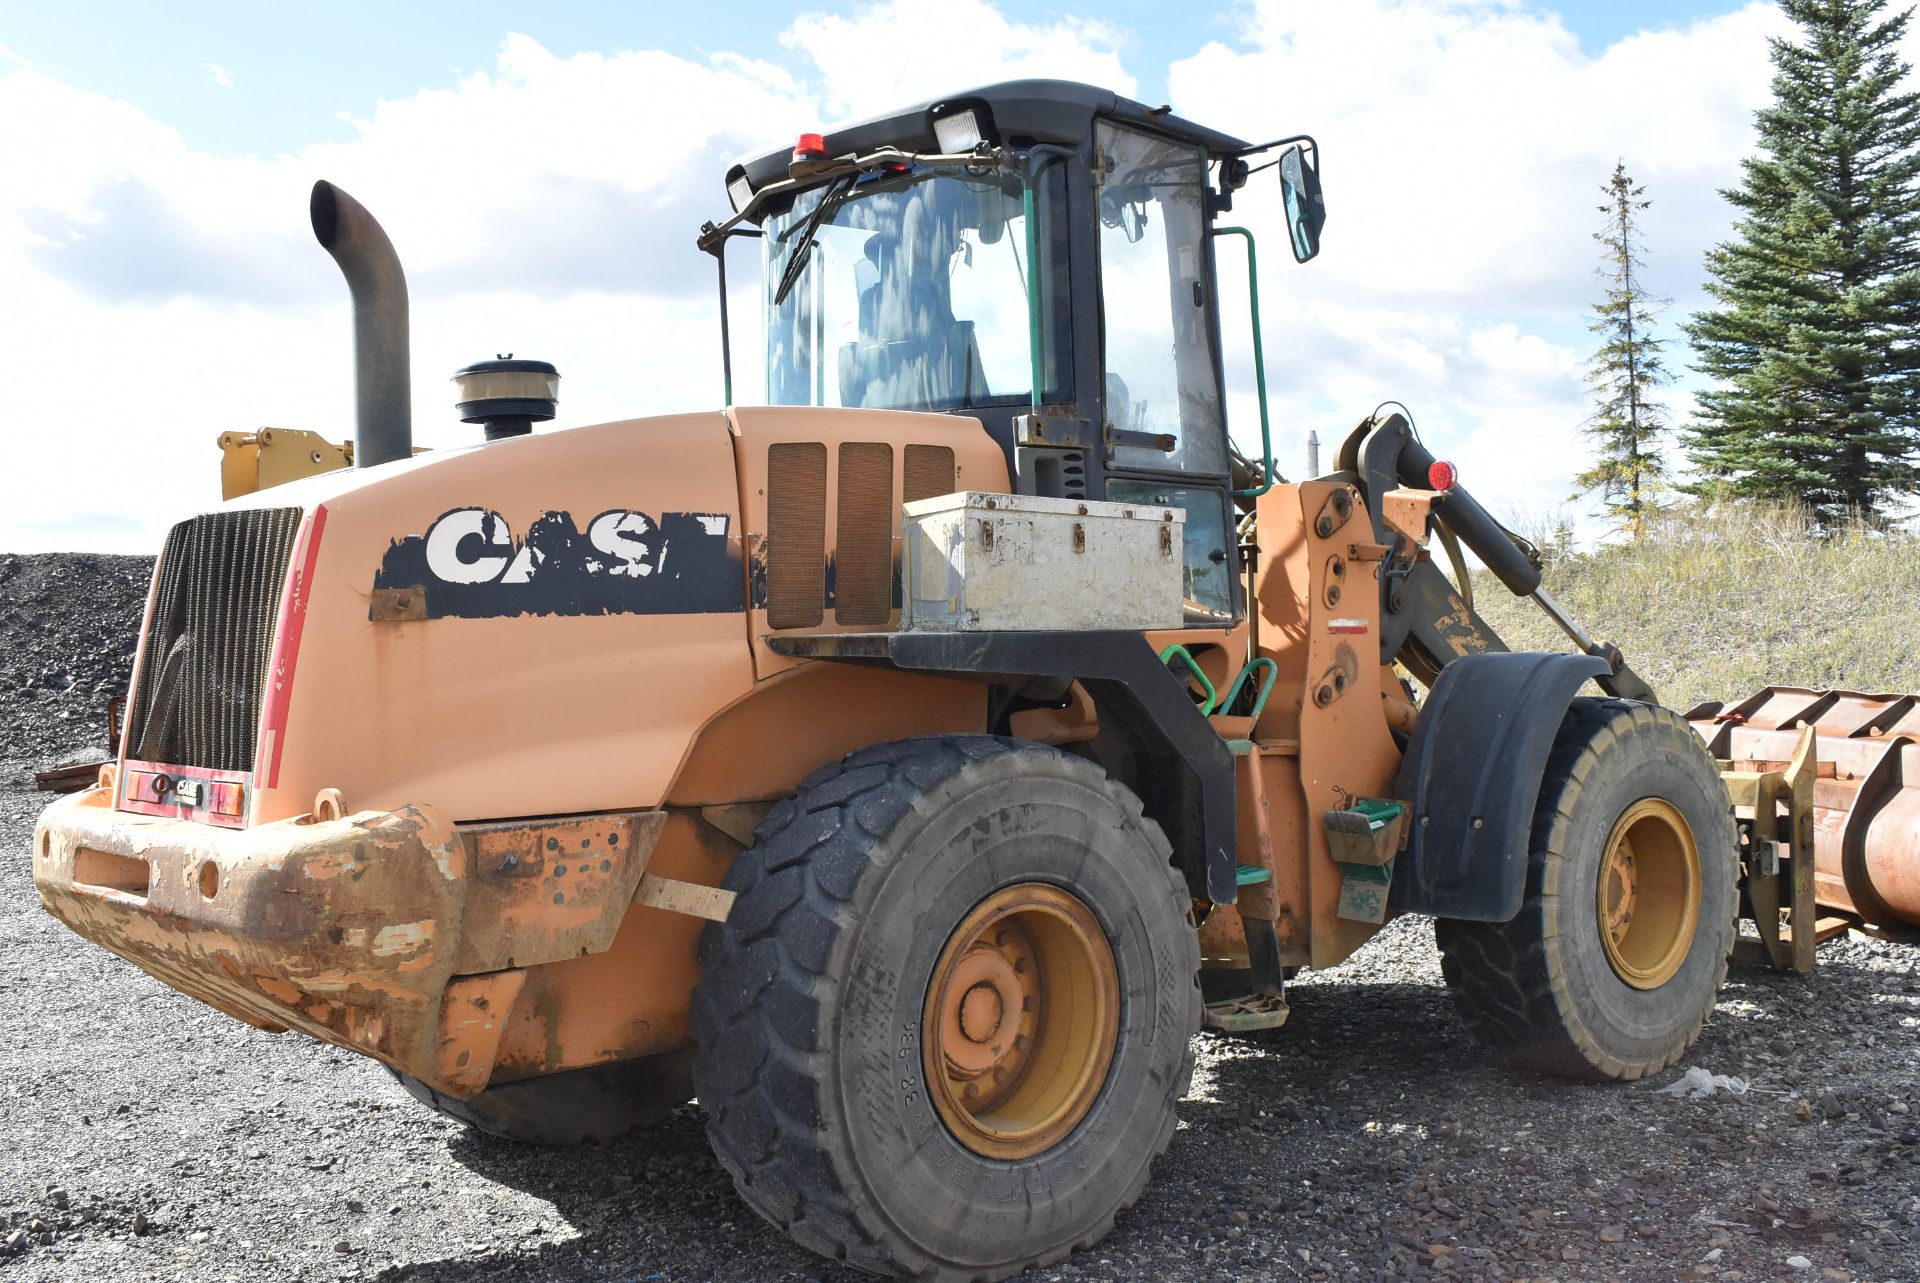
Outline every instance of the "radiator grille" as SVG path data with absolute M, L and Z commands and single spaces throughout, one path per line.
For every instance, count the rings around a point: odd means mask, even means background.
M 903 503 L 947 495 L 955 491 L 955 455 L 951 447 L 914 444 L 904 447 L 903 472 Z
M 824 553 L 827 450 L 824 443 L 776 443 L 768 449 L 766 580 L 768 625 L 773 628 L 813 627 L 821 623 L 824 615 L 825 577 Z
M 893 448 L 885 443 L 847 442 L 839 446 L 835 552 L 836 616 L 838 623 L 856 625 L 888 623 L 892 610 Z
M 266 673 L 284 578 L 302 514 L 298 507 L 217 512 L 174 525 L 159 561 L 153 612 L 142 645 L 141 672 L 131 711 L 130 753 L 141 760 L 225 771 L 248 771 L 253 765 Z

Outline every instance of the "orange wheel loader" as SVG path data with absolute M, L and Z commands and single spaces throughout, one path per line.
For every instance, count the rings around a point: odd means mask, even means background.
M 1375 411 L 1344 441 L 1331 472 L 1293 485 L 1274 474 L 1254 297 L 1262 457 L 1235 453 L 1223 391 L 1219 276 L 1253 267 L 1255 232 L 1226 218 L 1249 182 L 1278 185 L 1285 225 L 1263 230 L 1304 263 L 1318 252 L 1325 210 L 1312 138 L 1250 143 L 1082 84 L 1021 80 L 903 109 L 746 159 L 725 174 L 732 215 L 700 231 L 725 287 L 728 250 L 758 242 L 767 405 L 529 432 L 556 411 L 555 368 L 506 358 L 460 372 L 460 411 L 485 442 L 412 455 L 404 273 L 379 224 L 336 187 L 316 185 L 310 216 L 355 300 L 358 416 L 350 467 L 244 495 L 174 527 L 157 562 L 123 741 L 94 788 L 52 805 L 35 831 L 35 881 L 52 914 L 167 983 L 264 1030 L 295 1030 L 382 1061 L 427 1105 L 486 1131 L 552 1145 L 627 1132 L 698 1096 L 715 1150 L 750 1206 L 814 1251 L 882 1275 L 997 1280 L 1097 1241 L 1144 1188 L 1192 1075 L 1194 1034 L 1279 1026 L 1292 969 L 1338 963 L 1398 913 L 1431 914 L 1462 1015 L 1498 1055 L 1571 1077 L 1632 1079 L 1674 1064 L 1712 1006 L 1734 933 L 1740 871 L 1728 795 L 1700 738 L 1542 591 L 1540 564 L 1417 439 L 1408 414 Z M 1510 653 L 1472 608 L 1463 545 L 1513 592 L 1535 597 L 1575 639 L 1569 654 Z

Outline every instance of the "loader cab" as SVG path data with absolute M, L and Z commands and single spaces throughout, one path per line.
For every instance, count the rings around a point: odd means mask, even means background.
M 704 232 L 701 244 L 720 256 L 724 286 L 727 240 L 744 236 L 760 241 L 766 394 L 769 404 L 935 411 L 977 418 L 1000 445 L 1021 493 L 1184 508 L 1188 612 L 1191 623 L 1229 626 L 1244 609 L 1236 539 L 1235 472 L 1225 415 L 1215 255 L 1216 225 L 1259 147 L 1089 86 L 1056 80 L 994 85 L 835 130 L 741 162 L 727 173 L 735 219 Z M 1241 490 L 1258 486 L 1268 468 L 1258 459 L 1241 466 Z M 1318 224 L 1296 218 L 1295 256 L 1309 240 L 1317 240 Z

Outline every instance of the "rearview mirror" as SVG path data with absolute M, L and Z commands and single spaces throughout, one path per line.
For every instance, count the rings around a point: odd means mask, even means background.
M 1293 253 L 1297 262 L 1303 263 L 1316 256 L 1320 247 L 1320 235 L 1325 219 L 1324 199 L 1317 172 L 1317 144 L 1295 144 L 1280 157 L 1278 167 Z

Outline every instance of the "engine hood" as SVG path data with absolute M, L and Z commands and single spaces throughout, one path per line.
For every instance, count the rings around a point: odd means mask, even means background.
M 426 454 L 373 469 L 325 474 L 237 500 L 229 507 L 301 507 L 305 519 L 281 614 L 254 774 L 253 823 L 305 813 L 319 788 L 338 788 L 352 810 L 428 802 L 455 820 L 651 806 L 662 796 L 694 728 L 751 686 L 737 480 L 728 418 L 714 412 L 617 422 Z

